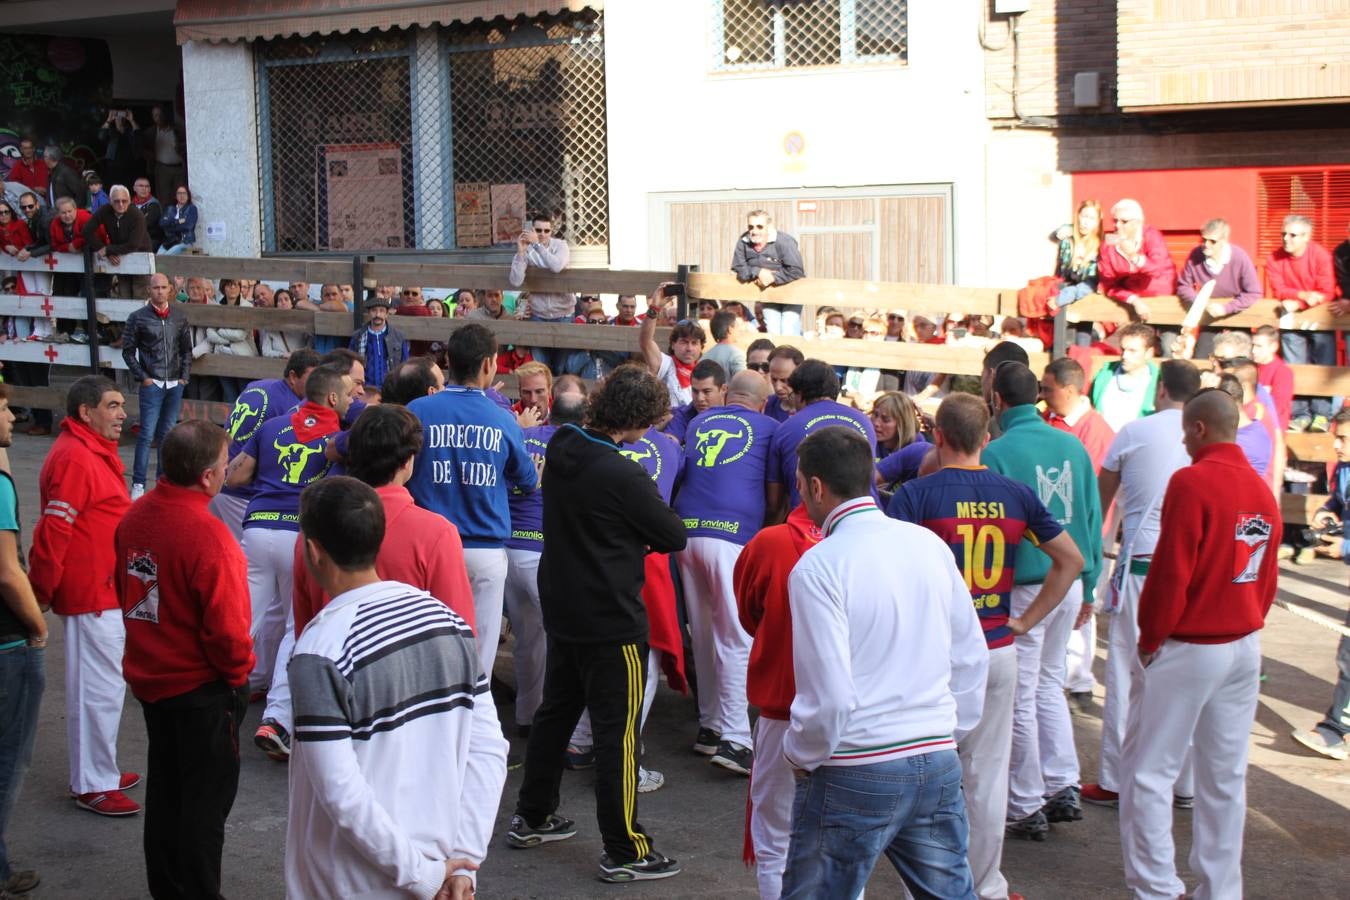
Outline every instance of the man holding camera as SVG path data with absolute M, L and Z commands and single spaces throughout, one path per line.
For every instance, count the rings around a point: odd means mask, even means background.
M 518 288 L 524 284 L 527 268 L 537 268 L 556 274 L 567 268 L 570 261 L 570 253 L 567 243 L 554 235 L 555 225 L 552 217 L 537 212 L 533 218 L 530 229 L 522 232 L 517 239 L 517 251 L 512 260 L 509 276 L 511 287 Z M 575 311 L 575 297 L 568 293 L 552 293 L 529 291 L 530 321 L 555 323 L 571 322 Z M 534 359 L 544 363 L 557 375 L 565 371 L 564 364 L 572 352 L 566 348 L 530 348 Z

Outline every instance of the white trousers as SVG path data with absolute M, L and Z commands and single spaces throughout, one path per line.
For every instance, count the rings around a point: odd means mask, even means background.
M 247 498 L 234 496 L 219 492 L 208 504 L 208 509 L 211 514 L 227 526 L 238 542 L 242 545 L 243 527 L 243 522 L 249 502 Z
M 720 734 L 722 740 L 748 747 L 751 743 L 747 703 L 747 671 L 752 639 L 741 626 L 738 618 L 733 582 L 733 571 L 742 547 L 731 542 L 709 537 L 693 537 L 677 557 L 684 593 L 698 678 L 699 725 Z
M 1017 651 L 1013 645 L 989 651 L 989 664 L 983 713 L 978 724 L 961 742 L 958 749 L 963 772 L 963 787 L 969 823 L 968 858 L 974 879 L 976 895 L 981 900 L 1008 900 L 1008 885 L 1000 870 L 1007 808 L 1014 697 L 1018 678 Z
M 126 690 L 122 669 L 125 641 L 125 629 L 121 611 L 116 609 L 63 617 L 65 642 L 66 716 L 70 788 L 76 795 L 119 789 L 121 772 L 117 762 L 117 741 Z
M 491 677 L 500 639 L 503 608 L 504 589 L 508 570 L 507 554 L 505 548 L 464 548 L 465 564 L 474 600 L 475 627 L 482 670 L 487 677 Z
M 1007 819 L 1022 819 L 1041 809 L 1047 797 L 1068 786 L 1079 784 L 1079 771 L 1070 715 L 1064 691 L 1066 645 L 1076 617 L 1081 609 L 1082 583 L 1076 579 L 1062 602 L 1031 630 L 1015 639 L 1018 668 L 1012 731 L 1011 762 Z M 1015 585 L 1011 598 L 1012 616 L 1021 616 L 1034 600 L 1041 585 Z
M 296 532 L 282 529 L 252 528 L 243 531 L 242 548 L 248 563 L 248 576 L 252 616 L 250 632 L 254 647 L 255 666 L 249 680 L 250 691 L 267 690 L 272 682 L 280 644 L 286 631 L 288 622 L 293 622 L 292 581 Z M 285 669 L 284 659 L 279 667 Z
M 1146 576 L 1126 574 L 1122 579 L 1119 610 L 1108 618 L 1108 646 L 1105 669 L 1105 696 L 1102 715 L 1102 736 L 1098 782 L 1102 788 L 1115 792 L 1121 791 L 1121 756 L 1130 707 L 1131 686 L 1141 669 L 1137 650 L 1139 634 L 1137 619 L 1138 601 Z M 1195 794 L 1190 752 L 1188 753 L 1174 789 L 1176 794 L 1189 797 Z
M 1080 628 L 1071 631 L 1067 645 L 1065 688 L 1071 692 L 1092 692 L 1096 685 L 1093 667 L 1097 634 L 1096 616 L 1092 615 Z
M 1241 861 L 1245 812 L 1246 774 L 1251 732 L 1258 700 L 1260 661 L 1259 633 L 1254 633 L 1224 644 L 1192 644 L 1167 639 L 1149 666 L 1136 677 L 1124 749 L 1125 779 L 1121 789 L 1120 824 L 1126 881 L 1136 898 L 1175 898 L 1186 891 L 1176 871 L 1173 835 L 1173 788 L 1190 744 L 1204 749 L 1194 759 L 1196 789 L 1189 865 L 1200 881 L 1190 896 L 1200 900 L 1234 900 L 1243 896 Z
M 639 726 L 639 735 L 642 731 L 653 703 L 660 677 L 659 652 L 649 649 L 643 701 Z M 589 711 L 584 709 L 572 734 L 571 743 L 581 748 L 593 748 L 594 742 Z
M 291 695 L 289 688 L 288 665 L 294 650 L 296 640 L 293 603 L 287 603 L 286 608 L 286 618 L 284 630 L 276 654 L 271 681 L 267 692 L 266 705 L 261 718 L 272 718 L 284 727 L 288 733 L 293 733 L 293 717 Z
M 513 658 L 516 688 L 515 715 L 517 724 L 528 725 L 541 702 L 546 660 L 546 637 L 543 627 L 537 576 L 541 552 L 507 548 L 508 569 L 504 589 L 505 610 L 515 639 Z
M 761 900 L 777 900 L 781 895 L 782 880 L 790 841 L 795 782 L 791 768 L 782 754 L 782 743 L 790 723 L 784 720 L 769 719 L 761 715 L 754 726 L 754 757 L 749 788 L 751 809 L 750 818 L 750 833 L 756 859 L 756 872 Z

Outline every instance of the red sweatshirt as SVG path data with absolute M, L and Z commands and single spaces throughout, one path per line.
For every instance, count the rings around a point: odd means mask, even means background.
M 1281 428 L 1287 427 L 1291 419 L 1293 394 L 1293 373 L 1289 365 L 1282 358 L 1275 356 L 1270 363 L 1258 365 L 1258 384 L 1266 386 L 1270 393 L 1279 417 Z
M 1337 295 L 1332 254 L 1317 243 L 1310 241 L 1301 257 L 1294 257 L 1282 249 L 1276 250 L 1267 261 L 1265 272 L 1271 294 L 1278 300 L 1297 300 L 1299 292 L 1318 291 L 1329 301 Z M 1307 303 L 1301 303 L 1303 309 L 1309 308 Z
M 1153 226 L 1145 226 L 1141 248 L 1145 259 L 1142 265 L 1137 267 L 1123 256 L 1114 244 L 1103 245 L 1099 258 L 1099 291 L 1111 299 L 1123 302 L 1131 295 L 1142 297 L 1165 296 L 1176 294 L 1177 272 L 1161 232 Z
M 11 182 L 18 182 L 45 199 L 50 179 L 50 173 L 44 159 L 35 157 L 33 164 L 29 165 L 21 158 L 14 163 L 7 180 Z
M 219 680 L 234 688 L 244 684 L 255 662 L 250 634 L 251 611 L 246 558 L 227 527 L 207 511 L 209 497 L 201 491 L 175 486 L 161 479 L 151 491 L 133 505 L 116 530 L 117 590 L 126 624 L 126 646 L 123 658 L 124 677 L 137 699 L 152 703 L 180 695 Z
M 402 485 L 389 484 L 375 489 L 383 504 L 386 520 L 385 537 L 376 560 L 376 571 L 382 579 L 398 581 L 428 592 L 456 612 L 472 627 L 475 623 L 473 598 L 465 566 L 462 543 L 457 528 L 442 516 L 416 506 L 409 492 Z M 330 599 L 313 578 L 304 561 L 303 534 L 296 541 L 293 576 L 293 604 L 297 637 Z
M 1100 473 L 1103 461 L 1115 437 L 1115 433 L 1103 417 L 1094 409 L 1090 409 L 1071 426 L 1066 419 L 1052 412 L 1047 412 L 1046 419 L 1049 424 L 1058 429 L 1069 432 L 1079 439 L 1087 451 L 1096 473 Z
M 44 461 L 39 478 L 41 514 L 35 526 L 29 558 L 29 577 L 36 596 L 61 615 L 95 613 L 120 607 L 113 579 L 117 559 L 114 546 L 114 532 L 131 503 L 116 442 L 102 437 L 76 418 L 67 417 L 61 421 L 61 431 Z
M 83 229 L 92 216 L 87 210 L 77 209 L 75 222 L 72 228 L 72 235 L 70 239 L 66 238 L 65 228 L 58 215 L 53 217 L 50 227 L 50 247 L 55 252 L 82 252 L 85 243 L 83 235 Z
M 762 529 L 747 544 L 738 558 L 733 577 L 739 617 L 742 626 L 754 639 L 748 666 L 747 685 L 748 698 L 766 718 L 788 721 L 795 692 L 792 645 L 792 628 L 788 594 L 788 575 L 803 553 L 822 538 L 820 532 L 812 523 L 803 506 L 797 506 L 783 524 Z
M 1252 468 L 1235 443 L 1220 443 L 1200 449 L 1192 465 L 1178 470 L 1171 478 L 1162 504 L 1160 534 L 1139 602 L 1140 653 L 1154 653 L 1166 639 L 1205 644 L 1231 642 L 1262 628 L 1276 591 L 1277 549 L 1281 539 L 1281 512 L 1268 485 Z
M 10 222 L 0 230 L 0 251 L 9 246 L 15 247 L 17 251 L 22 250 L 33 243 L 27 224 L 16 216 L 11 218 Z

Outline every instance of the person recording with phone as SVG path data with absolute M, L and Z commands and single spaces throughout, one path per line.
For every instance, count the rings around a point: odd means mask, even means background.
M 107 184 L 131 184 L 136 174 L 136 138 L 139 128 L 133 113 L 130 109 L 110 109 L 104 123 L 99 132 L 99 139 L 103 145 L 103 173 Z
M 566 242 L 555 236 L 556 226 L 552 217 L 543 213 L 534 213 L 530 229 L 521 232 L 517 239 L 517 250 L 511 264 L 509 280 L 512 287 L 519 288 L 525 283 L 527 268 L 535 268 L 556 274 L 567 268 L 570 261 L 570 252 Z M 530 290 L 530 321 L 555 323 L 572 322 L 576 302 L 573 294 L 538 292 Z M 565 364 L 573 352 L 568 348 L 530 348 L 534 359 L 544 363 L 555 374 L 566 374 Z

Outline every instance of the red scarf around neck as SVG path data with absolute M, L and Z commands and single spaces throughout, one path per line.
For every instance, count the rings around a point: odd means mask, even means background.
M 309 443 L 316 439 L 340 431 L 340 424 L 336 410 L 307 400 L 289 418 L 298 442 Z
M 687 365 L 672 356 L 672 361 L 678 382 L 681 388 L 689 388 L 691 384 L 692 372 L 695 365 Z

